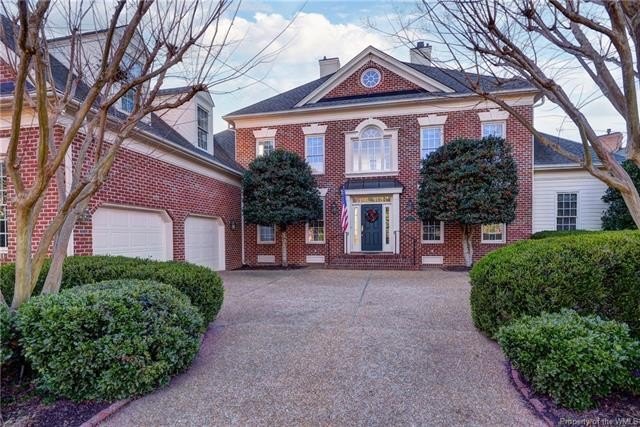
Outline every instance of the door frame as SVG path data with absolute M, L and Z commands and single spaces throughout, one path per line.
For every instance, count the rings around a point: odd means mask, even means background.
M 384 226 L 386 223 L 385 213 L 390 205 L 390 203 L 379 203 L 368 202 L 360 204 L 360 219 L 362 239 L 361 244 L 361 251 L 364 252 L 383 252 L 385 249 L 384 239 L 386 230 Z M 367 221 L 365 218 L 365 208 L 374 209 L 379 209 L 379 215 L 374 224 L 378 222 L 375 226 L 379 228 L 380 238 L 380 249 L 366 249 L 362 248 L 364 241 L 365 230 Z

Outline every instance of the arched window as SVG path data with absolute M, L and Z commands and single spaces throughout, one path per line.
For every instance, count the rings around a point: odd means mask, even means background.
M 374 125 L 369 125 L 362 129 L 357 139 L 354 139 L 352 148 L 353 168 L 353 172 L 379 172 L 391 170 L 392 164 L 391 142 L 389 138 L 385 137 L 383 130 Z

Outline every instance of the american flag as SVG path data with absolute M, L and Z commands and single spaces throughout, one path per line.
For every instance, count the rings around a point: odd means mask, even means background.
M 341 215 L 341 222 L 343 233 L 347 232 L 347 231 L 349 227 L 349 218 L 346 197 L 345 190 L 341 188 L 341 202 L 342 206 Z

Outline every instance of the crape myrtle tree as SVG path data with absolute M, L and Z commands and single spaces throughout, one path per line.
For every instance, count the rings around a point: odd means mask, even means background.
M 92 197 L 103 185 L 124 142 L 136 133 L 140 122 L 151 115 L 179 107 L 192 99 L 197 93 L 242 77 L 275 54 L 265 52 L 273 40 L 236 62 L 234 55 L 240 41 L 230 36 L 239 3 L 228 0 L 208 1 L 178 0 L 174 1 L 128 0 L 70 2 L 43 0 L 0 2 L 0 45 L 3 60 L 14 74 L 11 128 L 5 162 L 11 189 L 8 206 L 15 214 L 15 287 L 11 306 L 14 310 L 31 297 L 45 262 L 50 256 L 51 262 L 42 293 L 56 293 L 60 287 L 63 262 L 74 226 Z M 44 217 L 45 197 L 55 190 L 58 202 L 53 218 L 45 224 L 41 234 L 35 240 L 36 224 Z M 157 96 L 169 79 L 178 80 L 187 90 L 171 98 Z M 38 127 L 38 139 L 34 149 L 21 146 L 21 128 Z M 68 48 L 63 53 L 50 43 L 51 37 L 68 36 Z M 117 114 L 117 107 L 125 95 L 130 100 L 127 114 Z M 87 33 L 100 29 L 97 43 Z M 65 165 L 69 159 L 70 180 L 65 181 Z M 35 159 L 35 170 L 22 158 Z
M 288 266 L 287 255 L 287 228 L 291 225 L 319 219 L 322 215 L 322 200 L 310 167 L 300 156 L 292 152 L 278 149 L 266 155 L 259 157 L 252 161 L 243 177 L 243 211 L 245 222 L 265 226 L 277 225 L 281 232 L 282 266 Z
M 608 204 L 608 209 L 603 213 L 602 220 L 602 229 L 609 230 L 636 229 L 638 228 L 634 222 L 627 206 L 620 192 L 613 188 L 609 187 L 601 199 Z M 636 166 L 632 161 L 627 160 L 623 163 L 623 167 L 632 179 L 637 189 L 640 189 L 640 167 Z
M 482 224 L 510 223 L 515 219 L 516 199 L 518 189 L 517 166 L 511 154 L 511 146 L 501 138 L 495 137 L 487 137 L 480 140 L 472 139 L 457 139 L 442 146 L 422 162 L 421 179 L 418 195 L 418 214 L 422 220 L 435 220 L 460 223 L 462 231 L 462 247 L 466 266 L 471 267 L 473 260 L 472 228 Z
M 587 108 L 595 100 L 608 103 L 615 111 L 619 120 L 625 126 L 627 158 L 640 167 L 640 104 L 638 99 L 640 51 L 640 1 L 600 0 L 417 0 L 417 12 L 398 17 L 399 27 L 392 32 L 405 43 L 413 45 L 413 33 L 431 34 L 434 44 L 443 48 L 441 60 L 431 59 L 434 64 L 445 69 L 449 67 L 469 72 L 465 74 L 449 73 L 451 78 L 458 80 L 481 98 L 502 108 L 529 130 L 539 141 L 570 160 L 580 164 L 592 175 L 620 193 L 636 225 L 640 228 L 640 195 L 630 176 L 599 138 L 595 117 L 587 115 Z M 583 147 L 581 155 L 570 152 L 546 136 L 527 114 L 501 98 L 500 91 L 510 85 L 513 77 L 523 78 L 532 84 L 544 97 L 566 115 L 566 121 L 577 128 Z M 597 164 L 592 153 L 597 155 L 602 164 Z

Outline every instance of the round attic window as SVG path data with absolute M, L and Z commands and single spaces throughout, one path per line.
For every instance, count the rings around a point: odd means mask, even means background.
M 372 88 L 376 86 L 380 83 L 381 79 L 381 74 L 377 69 L 373 68 L 369 68 L 364 71 L 361 75 L 360 81 L 363 86 L 368 88 Z

